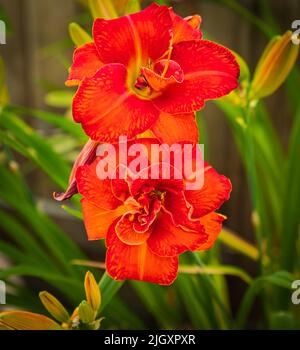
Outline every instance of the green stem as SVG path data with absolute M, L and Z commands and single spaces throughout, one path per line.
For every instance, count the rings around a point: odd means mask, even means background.
M 244 118 L 246 126 L 244 134 L 244 139 L 246 150 L 245 155 L 246 153 L 246 167 L 249 184 L 253 210 L 254 214 L 258 216 L 258 220 L 255 224 L 255 232 L 259 253 L 259 261 L 258 259 L 259 267 L 259 272 L 262 276 L 266 273 L 263 262 L 264 250 L 263 244 L 264 240 L 264 234 L 269 234 L 269 231 L 264 219 L 264 206 L 261 201 L 259 184 L 257 174 L 255 154 L 254 141 L 251 129 L 254 116 L 255 107 L 251 106 L 251 101 L 249 98 L 249 93 L 251 87 L 248 89 L 246 104 L 243 110 L 244 112 Z M 264 313 L 266 321 L 268 321 L 268 307 L 269 301 L 266 297 L 264 292 L 262 296 L 263 300 L 262 306 L 263 304 Z M 265 240 L 268 244 L 268 248 L 271 241 L 272 240 Z M 267 248 L 268 254 L 269 250 Z
M 210 288 L 212 295 L 213 295 L 216 302 L 220 309 L 223 313 L 224 317 L 227 321 L 231 330 L 234 327 L 232 318 L 228 310 L 224 304 L 216 290 L 213 280 L 210 275 L 205 274 L 202 276 L 203 278 Z M 202 261 L 198 253 L 193 253 L 191 254 L 194 260 L 200 267 L 201 268 L 205 268 L 205 264 Z
M 99 312 L 99 313 L 103 311 L 103 310 L 109 303 L 120 289 L 123 286 L 124 282 L 118 282 L 114 280 L 105 272 L 102 277 L 99 283 L 99 287 L 101 291 L 102 297 L 102 301 L 101 308 Z

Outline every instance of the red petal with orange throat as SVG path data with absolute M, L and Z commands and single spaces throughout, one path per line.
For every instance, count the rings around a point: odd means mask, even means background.
M 169 213 L 162 211 L 154 225 L 153 230 L 150 237 L 148 241 L 149 248 L 156 254 L 163 257 L 168 257 L 175 256 L 189 250 L 194 251 L 199 249 L 202 245 L 206 243 L 208 236 L 204 231 L 204 227 L 201 225 L 201 231 L 197 232 L 188 231 L 184 230 L 180 227 L 176 227 L 173 223 L 171 215 Z
M 159 117 L 159 113 L 150 100 L 140 99 L 132 92 L 127 87 L 127 72 L 125 66 L 118 64 L 113 64 L 105 66 L 99 70 L 93 78 L 87 78 L 83 80 L 73 100 L 73 114 L 75 121 L 81 123 L 86 133 L 94 140 L 101 142 L 118 142 L 119 136 L 126 135 L 130 139 L 150 128 Z
M 148 59 L 156 60 L 162 56 L 168 48 L 171 37 L 172 21 L 167 7 L 153 4 L 143 11 L 130 15 L 111 20 L 97 19 L 94 24 L 93 33 L 95 43 L 98 49 L 101 60 L 105 63 L 121 63 L 127 66 L 132 64 L 137 66 L 138 70 L 142 64 L 147 64 Z
M 85 78 L 94 76 L 99 69 L 103 66 L 103 64 L 100 59 L 98 52 L 94 43 L 88 43 L 79 48 L 75 50 L 73 59 L 73 63 L 71 67 L 69 76 L 66 82 L 66 86 L 77 86 Z
M 161 143 L 172 144 L 183 142 L 189 142 L 193 144 L 197 144 L 199 139 L 199 132 L 194 113 L 175 115 L 165 113 L 161 113 L 160 116 L 154 124 L 151 129 L 155 135 Z
M 215 99 L 228 94 L 238 86 L 239 67 L 232 53 L 227 49 L 219 45 L 209 41 L 203 40 L 195 40 L 182 42 L 175 44 L 173 48 L 172 59 L 180 65 L 184 73 L 184 79 L 183 83 L 170 85 L 160 96 L 153 100 L 154 103 L 161 111 L 172 114 L 188 113 L 196 111 L 202 108 L 206 100 Z
M 224 176 L 217 173 L 209 164 L 205 164 L 204 175 L 204 183 L 202 189 L 198 190 L 185 190 L 185 197 L 188 203 L 192 205 L 192 212 L 191 216 L 194 218 L 198 218 L 203 216 L 211 212 L 219 209 L 223 203 L 229 199 L 232 186 L 230 180 Z
M 110 227 L 106 242 L 107 246 L 106 265 L 108 274 L 115 280 L 119 280 L 132 279 L 164 285 L 171 285 L 176 278 L 178 270 L 178 257 L 160 257 L 152 252 L 146 243 L 136 246 L 128 245 L 119 240 L 116 234 L 113 226 Z

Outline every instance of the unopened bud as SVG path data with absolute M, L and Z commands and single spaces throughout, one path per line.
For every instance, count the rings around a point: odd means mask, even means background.
M 72 40 L 76 47 L 79 47 L 85 44 L 92 42 L 93 40 L 89 34 L 79 25 L 78 24 L 73 22 L 74 23 L 70 23 L 69 28 L 69 33 Z
M 95 312 L 87 301 L 82 301 L 80 305 L 79 306 L 78 312 L 80 321 L 85 324 L 89 324 L 95 321 Z
M 256 69 L 252 85 L 251 98 L 254 99 L 260 99 L 272 95 L 282 84 L 284 82 L 291 71 L 297 59 L 299 51 L 299 45 L 294 45 L 292 41 L 292 32 L 288 31 L 282 36 L 277 36 L 271 40 L 261 58 Z
M 98 311 L 101 305 L 101 295 L 99 287 L 92 273 L 91 272 L 87 272 L 85 278 L 84 286 L 85 288 L 87 302 L 88 302 L 94 311 Z
M 47 310 L 55 319 L 61 323 L 68 322 L 68 321 L 70 317 L 67 311 L 64 307 L 54 296 L 49 293 L 45 291 L 39 294 L 40 299 L 44 306 Z

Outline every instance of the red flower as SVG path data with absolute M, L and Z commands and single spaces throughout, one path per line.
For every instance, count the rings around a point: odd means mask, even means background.
M 186 190 L 186 180 L 178 179 L 173 175 L 168 181 L 160 175 L 157 180 L 150 179 L 145 176 L 156 166 L 161 170 L 161 163 L 152 164 L 148 157 L 146 167 L 141 169 L 137 178 L 129 175 L 123 180 L 119 178 L 100 180 L 97 174 L 98 167 L 102 158 L 98 157 L 93 163 L 78 168 L 76 176 L 79 191 L 82 195 L 82 205 L 85 224 L 89 240 L 106 239 L 107 250 L 106 265 L 108 274 L 116 280 L 132 279 L 167 285 L 171 284 L 177 276 L 179 254 L 188 251 L 206 250 L 212 247 L 221 229 L 224 216 L 214 212 L 230 197 L 231 183 L 227 178 L 218 174 L 209 164 L 205 164 L 204 171 L 204 186 L 199 190 Z M 148 148 L 152 144 L 158 141 L 153 139 L 140 139 L 130 144 L 140 143 Z M 116 168 L 120 171 L 120 163 L 115 164 L 114 159 L 109 159 L 107 168 L 114 172 Z
M 151 128 L 159 140 L 164 140 L 163 129 L 173 130 L 173 134 L 169 134 L 168 142 L 187 139 L 197 143 L 197 128 L 193 112 L 202 109 L 206 100 L 218 98 L 227 94 L 237 87 L 239 68 L 234 57 L 229 50 L 212 42 L 203 39 L 199 29 L 200 17 L 196 16 L 183 19 L 176 15 L 170 8 L 153 4 L 143 11 L 112 20 L 97 19 L 94 24 L 93 31 L 94 42 L 85 45 L 77 49 L 74 54 L 74 61 L 66 85 L 71 86 L 79 85 L 73 104 L 73 115 L 76 122 L 81 123 L 86 133 L 91 139 L 101 142 L 117 142 L 120 135 L 127 135 L 129 140 Z M 183 126 L 183 121 L 190 126 L 188 133 Z

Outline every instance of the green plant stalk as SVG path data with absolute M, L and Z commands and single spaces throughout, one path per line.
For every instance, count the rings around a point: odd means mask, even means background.
M 261 276 L 256 279 L 247 290 L 244 296 L 238 311 L 236 318 L 237 325 L 239 329 L 244 329 L 246 321 L 252 306 L 255 298 L 262 290 L 265 284 L 269 283 L 281 288 L 290 289 L 291 283 L 294 277 L 285 271 L 278 271 L 273 274 L 265 276 Z
M 281 268 L 290 272 L 294 271 L 297 260 L 297 242 L 299 241 L 300 223 L 299 213 L 300 195 L 300 184 L 299 179 L 300 173 L 299 160 L 300 138 L 300 107 L 299 107 L 294 123 L 290 140 L 289 150 L 285 181 L 285 190 L 283 202 L 281 236 L 281 247 L 282 245 L 280 260 Z M 289 305 L 289 297 L 285 291 L 279 291 L 279 305 L 281 309 L 287 309 Z
M 194 274 L 203 274 L 220 276 L 225 275 L 229 275 L 238 277 L 243 281 L 248 284 L 252 284 L 252 278 L 243 270 L 234 266 L 228 265 L 207 265 L 203 267 L 198 267 L 186 265 L 181 265 L 179 272 L 179 273 Z
M 102 302 L 101 307 L 99 311 L 98 316 L 100 316 L 100 312 L 102 312 L 104 308 L 108 305 L 113 298 L 120 289 L 123 286 L 124 282 L 118 282 L 114 280 L 105 272 L 102 277 L 99 283 L 99 287 L 101 291 L 102 297 Z
M 250 191 L 254 213 L 258 213 L 258 223 L 255 227 L 256 240 L 258 245 L 259 255 L 259 272 L 262 276 L 266 272 L 264 271 L 263 258 L 264 254 L 263 249 L 263 238 L 264 234 L 263 225 L 264 217 L 263 213 L 262 204 L 259 197 L 259 189 L 258 180 L 256 172 L 256 165 L 254 148 L 254 144 L 252 135 L 251 130 L 254 108 L 250 105 L 249 94 L 250 89 L 248 89 L 246 104 L 243 110 L 244 112 L 244 120 L 246 124 L 246 128 L 244 130 L 244 135 L 246 151 L 245 153 L 246 157 L 246 166 L 248 181 L 249 181 Z M 263 305 L 265 319 L 268 323 L 269 300 L 264 293 L 262 296 L 263 300 L 262 306 Z M 268 233 L 268 230 L 265 232 Z
M 212 279 L 210 275 L 204 274 L 203 277 L 210 288 L 211 294 L 212 294 L 217 305 L 219 307 L 223 314 L 224 318 L 227 322 L 227 326 L 231 329 L 233 326 L 233 321 L 228 309 L 227 309 L 216 290 L 215 286 Z M 205 264 L 202 261 L 198 253 L 191 253 L 192 256 L 197 265 L 202 268 L 205 268 Z

